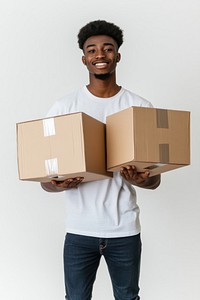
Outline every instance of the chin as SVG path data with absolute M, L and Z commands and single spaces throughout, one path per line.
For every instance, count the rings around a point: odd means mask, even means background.
M 111 76 L 111 73 L 106 73 L 104 74 L 94 74 L 94 75 L 96 79 L 105 80 Z

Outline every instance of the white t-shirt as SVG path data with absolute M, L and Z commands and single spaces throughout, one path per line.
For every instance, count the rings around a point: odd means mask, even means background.
M 131 236 L 140 233 L 139 210 L 136 200 L 136 193 L 134 187 L 121 177 L 120 173 L 115 171 L 113 178 L 90 182 L 81 183 L 77 189 L 70 189 L 64 192 L 66 195 L 66 231 L 71 233 L 90 236 L 107 238 Z M 86 86 L 85 86 L 58 100 L 52 107 L 48 113 L 48 117 L 53 116 L 77 112 L 83 112 L 102 122 L 106 123 L 106 116 L 132 106 L 152 107 L 152 104 L 148 101 L 123 88 L 113 97 L 105 98 L 100 98 L 95 96 L 89 92 Z

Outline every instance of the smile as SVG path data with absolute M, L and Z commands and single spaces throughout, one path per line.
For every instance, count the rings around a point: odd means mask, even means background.
M 103 68 L 107 67 L 108 63 L 106 62 L 98 62 L 94 63 L 95 67 L 100 69 Z

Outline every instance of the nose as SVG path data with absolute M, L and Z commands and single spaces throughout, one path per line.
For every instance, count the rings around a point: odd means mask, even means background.
M 105 54 L 103 50 L 98 50 L 96 53 L 96 58 L 99 59 L 100 58 L 104 58 L 105 56 Z

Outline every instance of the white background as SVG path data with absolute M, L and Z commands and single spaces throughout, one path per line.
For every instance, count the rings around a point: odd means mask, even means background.
M 63 300 L 64 296 L 62 254 L 65 231 L 64 224 L 65 212 L 63 195 L 45 193 L 38 183 L 18 181 L 16 157 L 16 139 L 15 126 L 17 122 L 44 117 L 51 105 L 58 99 L 73 89 L 88 83 L 88 74 L 81 62 L 81 53 L 77 44 L 77 34 L 80 28 L 90 21 L 97 19 L 105 19 L 119 25 L 124 31 L 124 44 L 121 48 L 122 60 L 118 66 L 117 75 L 118 83 L 151 101 L 155 107 L 191 111 L 191 166 L 186 167 L 163 174 L 161 187 L 154 191 L 138 189 L 138 200 L 141 210 L 143 249 L 140 286 L 142 300 L 200 300 L 199 280 L 200 276 L 200 194 L 199 190 L 200 164 L 199 152 L 200 140 L 199 126 L 200 111 L 200 0 L 127 0 L 121 1 L 111 0 L 107 1 L 75 0 L 0 0 L 0 7 L 0 126 L 1 130 L 0 163 L 1 167 L 0 194 L 0 300 Z M 95 285 L 93 295 L 95 300 L 105 299 L 109 300 L 113 299 L 110 282 L 104 261 L 102 260 Z

